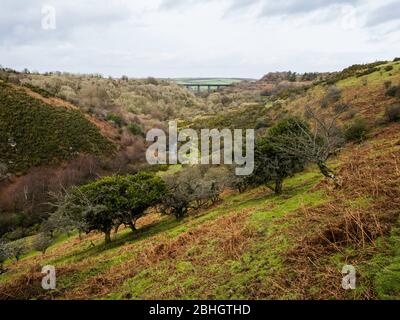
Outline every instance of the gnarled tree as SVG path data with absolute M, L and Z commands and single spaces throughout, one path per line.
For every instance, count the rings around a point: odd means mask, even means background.
M 255 152 L 255 167 L 252 175 L 246 179 L 249 184 L 264 185 L 270 188 L 277 194 L 281 194 L 283 190 L 283 180 L 303 170 L 308 160 L 301 154 L 287 153 L 285 147 L 288 138 L 295 131 L 297 135 L 308 127 L 303 122 L 296 118 L 290 117 L 280 121 L 273 127 L 269 131 L 267 135 L 261 138 L 256 141 Z M 271 182 L 275 186 L 270 186 Z
M 312 122 L 311 127 L 305 126 L 303 122 L 294 122 L 294 126 L 290 128 L 285 133 L 280 136 L 278 141 L 271 141 L 275 149 L 289 157 L 295 157 L 300 158 L 307 162 L 317 164 L 322 174 L 333 181 L 336 187 L 340 187 L 341 183 L 339 179 L 332 169 L 328 167 L 327 162 L 330 157 L 339 151 L 345 140 L 341 131 L 337 124 L 337 120 L 343 112 L 347 110 L 347 106 L 343 105 L 335 109 L 333 114 L 329 113 L 324 115 L 315 113 L 310 107 L 306 107 L 306 116 Z

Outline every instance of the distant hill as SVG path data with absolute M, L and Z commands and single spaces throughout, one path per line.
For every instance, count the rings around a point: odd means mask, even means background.
M 219 84 L 226 85 L 238 83 L 245 81 L 255 81 L 254 79 L 246 78 L 176 78 L 171 80 L 174 81 L 179 84 L 192 84 L 194 85 L 207 83 L 205 84 L 212 84 L 217 85 Z

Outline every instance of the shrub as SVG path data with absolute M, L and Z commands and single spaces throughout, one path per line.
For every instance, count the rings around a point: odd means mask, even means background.
M 379 71 L 380 69 L 376 67 L 369 67 L 369 68 L 357 74 L 356 77 L 360 77 L 368 75 L 375 72 Z
M 148 77 L 145 81 L 146 84 L 157 85 L 159 84 L 158 80 L 156 78 L 152 77 Z
M 26 253 L 28 249 L 25 239 L 20 239 L 9 243 L 8 245 L 8 249 L 10 253 L 10 256 L 14 257 L 17 260 L 15 261 L 19 261 L 22 255 Z
M 167 191 L 162 200 L 161 211 L 165 214 L 174 215 L 178 220 L 184 218 L 188 213 L 190 209 L 198 209 L 216 202 L 217 201 L 222 190 L 228 173 L 222 169 L 214 168 L 208 169 L 204 166 L 198 167 L 189 167 L 174 174 L 170 175 L 164 177 L 167 187 Z
M 333 109 L 335 113 L 342 113 L 349 110 L 350 108 L 351 107 L 347 104 L 341 103 L 334 105 Z
M 35 238 L 33 242 L 33 249 L 41 252 L 44 254 L 53 242 L 53 241 L 52 237 L 48 234 L 44 233 L 39 233 Z
M 4 262 L 9 258 L 10 254 L 8 245 L 6 242 L 6 241 L 0 239 L 0 274 L 4 271 L 3 266 Z
M 142 130 L 140 126 L 138 124 L 134 123 L 130 123 L 128 126 L 128 128 L 133 135 L 142 135 Z
M 392 81 L 388 80 L 384 82 L 384 86 L 387 91 L 392 85 Z
M 385 111 L 385 119 L 389 122 L 396 122 L 400 121 L 400 104 L 396 104 L 394 105 L 388 106 Z
M 346 127 L 345 128 L 344 133 L 347 141 L 350 141 L 361 142 L 365 140 L 368 132 L 369 132 L 369 128 L 364 119 L 357 119 L 350 125 Z
M 386 94 L 387 96 L 400 98 L 400 85 L 396 85 L 398 86 L 393 86 L 388 89 L 387 88 Z
M 392 71 L 394 69 L 393 66 L 387 66 L 383 69 L 387 72 Z
M 124 125 L 124 121 L 121 116 L 117 115 L 113 113 L 109 113 L 106 118 L 108 122 L 109 121 L 114 122 L 118 127 L 122 127 Z
M 52 95 L 51 93 L 46 90 L 41 88 L 28 83 L 27 82 L 24 86 L 30 89 L 34 92 L 37 93 L 46 98 L 50 98 Z
M 397 58 L 394 58 L 393 62 L 395 62 L 400 61 L 400 57 L 395 57 Z
M 341 98 L 341 90 L 335 86 L 330 86 L 327 91 L 321 103 L 321 107 L 323 108 L 327 108 L 328 107 L 330 103 L 334 103 L 338 102 Z

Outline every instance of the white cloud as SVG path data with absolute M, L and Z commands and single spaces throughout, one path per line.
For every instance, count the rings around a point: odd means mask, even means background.
M 389 59 L 399 54 L 397 46 L 399 33 L 393 25 L 384 23 L 387 19 L 396 23 L 390 8 L 400 1 L 386 0 L 377 5 L 373 0 L 334 0 L 330 1 L 314 0 L 286 0 L 282 1 L 262 0 L 187 0 L 183 1 L 161 0 L 107 0 L 70 1 L 66 0 L 46 1 L 45 5 L 53 5 L 57 13 L 57 29 L 44 31 L 40 27 L 42 1 L 20 1 L 2 0 L 2 10 L 0 14 L 0 64 L 18 69 L 26 68 L 42 71 L 58 70 L 76 72 L 95 72 L 117 76 L 124 74 L 135 77 L 225 76 L 258 77 L 269 71 L 291 69 L 299 72 L 337 70 L 353 63 L 366 62 L 377 59 Z M 377 28 L 383 24 L 385 29 Z

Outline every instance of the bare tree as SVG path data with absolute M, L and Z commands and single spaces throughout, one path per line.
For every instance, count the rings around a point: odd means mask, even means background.
M 1 274 L 5 271 L 3 265 L 6 260 L 10 257 L 10 253 L 8 245 L 6 241 L 0 239 L 0 274 Z
M 10 174 L 8 172 L 8 168 L 6 164 L 0 160 L 0 182 L 9 178 L 10 176 Z
M 340 187 L 341 183 L 340 179 L 331 168 L 328 167 L 327 162 L 330 157 L 338 153 L 345 140 L 337 123 L 338 119 L 343 112 L 346 111 L 347 107 L 336 108 L 333 114 L 326 115 L 318 114 L 307 106 L 305 114 L 312 124 L 311 129 L 305 128 L 301 124 L 296 132 L 291 132 L 281 138 L 280 143 L 274 146 L 281 151 L 292 156 L 299 156 L 308 162 L 317 164 L 321 173 L 326 177 L 332 180 L 336 187 Z
M 48 234 L 43 232 L 38 234 L 37 234 L 33 242 L 33 249 L 34 249 L 43 253 L 41 254 L 45 254 L 46 251 L 50 246 L 53 242 L 53 239 L 50 234 Z
M 167 192 L 162 200 L 161 209 L 162 213 L 175 215 L 176 219 L 181 219 L 187 214 L 190 209 L 198 209 L 216 202 L 219 198 L 219 196 L 222 191 L 224 184 L 220 172 L 215 168 L 210 169 L 205 166 L 189 167 L 184 169 L 177 173 L 163 177 L 167 186 Z
M 26 243 L 25 239 L 20 239 L 9 243 L 7 246 L 10 253 L 10 256 L 14 257 L 16 260 L 18 262 L 23 254 L 27 252 L 28 247 Z

